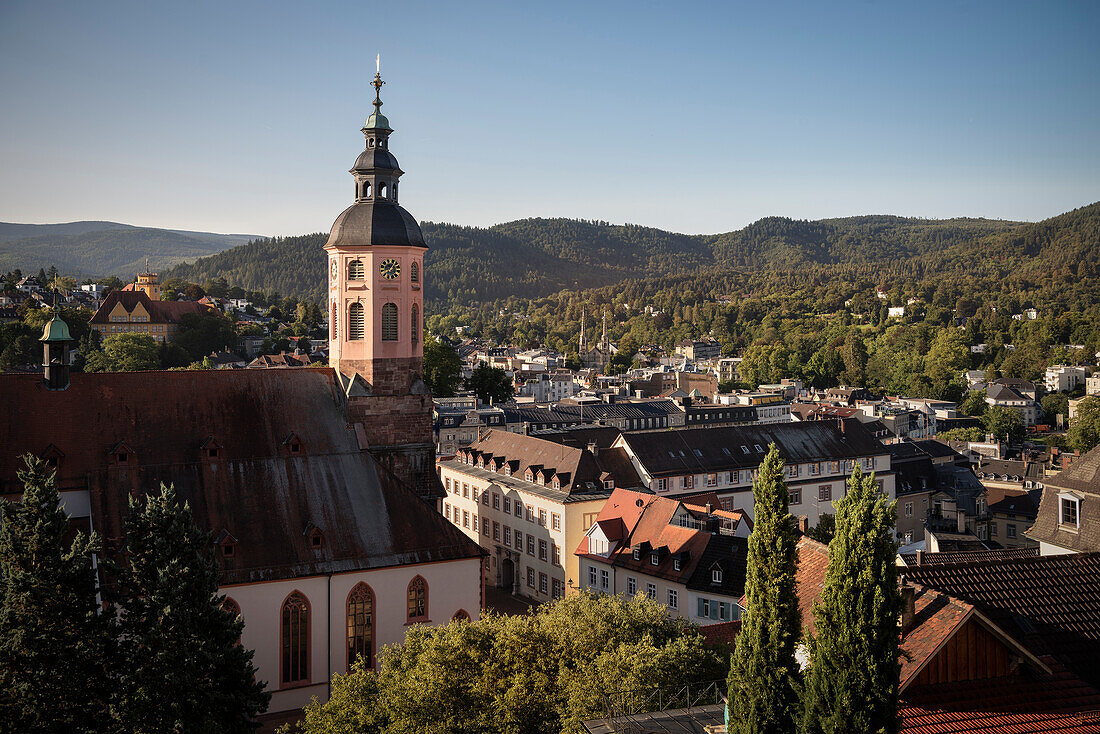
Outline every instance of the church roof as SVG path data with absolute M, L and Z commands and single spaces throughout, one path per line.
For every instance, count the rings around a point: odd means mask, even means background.
M 376 147 L 365 149 L 357 158 L 351 170 L 354 171 L 364 171 L 376 169 L 400 170 L 396 157 L 390 153 L 388 149 L 376 146 Z
M 184 371 L 73 374 L 67 391 L 47 391 L 39 374 L 0 374 L 0 398 L 7 406 L 0 420 L 0 437 L 6 448 L 0 455 L 0 490 L 11 497 L 22 490 L 15 476 L 25 452 L 41 456 L 52 444 L 64 455 L 58 462 L 59 488 L 89 490 L 92 527 L 117 550 L 131 492 L 153 492 L 161 482 L 174 484 L 181 499 L 188 501 L 199 524 L 216 534 L 224 530 L 237 539 L 234 555 L 222 558 L 223 583 L 233 584 L 480 556 L 479 548 L 381 466 L 359 444 L 354 426 L 349 426 L 333 369 Z M 311 524 L 323 533 L 322 547 L 315 549 L 303 531 Z M 119 461 L 120 446 L 126 447 L 126 461 Z
M 418 224 L 411 214 L 399 205 L 385 200 L 373 199 L 354 203 L 338 216 L 332 227 L 326 247 L 384 245 L 408 245 L 426 247 L 423 235 Z

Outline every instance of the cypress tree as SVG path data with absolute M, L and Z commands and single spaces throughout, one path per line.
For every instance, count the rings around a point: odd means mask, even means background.
M 788 734 L 795 729 L 798 716 L 799 689 L 799 669 L 795 659 L 795 647 L 801 634 L 801 616 L 796 593 L 797 541 L 793 519 L 788 510 L 789 496 L 783 473 L 784 464 L 772 443 L 753 486 L 755 509 L 754 528 L 749 538 L 746 583 L 747 607 L 731 664 L 728 685 L 730 731 L 742 734 Z
M 78 534 L 68 543 L 69 519 L 60 504 L 54 476 L 45 462 L 27 454 L 26 469 L 17 473 L 25 488 L 20 504 L 0 500 L 0 668 L 0 732 L 95 732 L 107 730 L 110 688 L 110 616 L 97 602 L 93 556 L 99 543 L 95 535 Z
M 221 607 L 225 597 L 218 594 L 219 571 L 210 534 L 198 528 L 186 503 L 180 506 L 173 487 L 162 485 L 160 494 L 147 496 L 144 501 L 130 498 L 130 514 L 126 524 L 127 564 L 118 570 L 120 592 L 124 600 L 121 613 L 122 645 L 126 664 L 117 714 L 125 730 L 154 734 L 161 732 L 248 732 L 254 729 L 253 717 L 265 710 L 271 694 L 263 692 L 264 684 L 256 681 L 251 651 L 238 644 L 243 624 L 237 616 Z
M 809 640 L 811 666 L 807 676 L 802 727 L 807 734 L 841 734 L 849 732 L 880 732 L 892 734 L 898 731 L 899 641 L 898 616 L 902 608 L 897 582 L 895 528 L 897 506 L 878 490 L 873 474 L 864 478 L 858 467 L 850 478 L 848 494 L 836 502 L 836 530 L 829 547 L 829 564 L 821 600 L 814 607 L 816 637 Z

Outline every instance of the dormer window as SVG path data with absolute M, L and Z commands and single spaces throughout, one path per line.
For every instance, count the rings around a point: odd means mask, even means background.
M 223 557 L 233 557 L 235 554 L 235 544 L 227 542 L 222 545 L 222 553 Z
M 526 481 L 531 482 L 534 480 L 534 476 L 532 472 L 530 470 L 526 471 L 524 477 Z
M 561 484 L 559 478 L 555 476 L 552 481 L 552 488 L 556 490 L 561 490 Z
M 603 482 L 603 486 L 605 489 L 612 490 L 614 489 L 615 484 L 613 479 L 605 479 Z
M 1071 525 L 1076 528 L 1079 528 L 1079 521 L 1080 515 L 1079 510 L 1080 500 L 1075 497 L 1064 495 L 1060 497 L 1060 522 L 1064 525 Z
M 296 434 L 292 432 L 284 439 L 283 444 L 288 455 L 301 455 L 303 450 L 301 439 Z
M 674 571 L 678 572 L 682 570 L 682 565 L 681 560 L 678 558 L 673 560 L 673 565 Z
M 721 584 L 723 575 L 722 569 L 716 566 L 712 568 L 712 584 Z
M 323 535 L 319 529 L 315 529 L 310 535 L 310 544 L 313 549 L 318 549 L 322 548 L 323 544 Z
M 660 561 L 659 556 L 659 551 L 653 551 L 650 555 L 650 561 L 652 566 L 658 566 Z
M 632 550 L 632 556 L 633 560 L 637 561 L 640 560 L 640 556 L 641 554 L 640 549 L 636 548 Z

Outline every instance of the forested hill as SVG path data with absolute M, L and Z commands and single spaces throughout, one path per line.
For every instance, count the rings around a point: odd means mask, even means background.
M 32 224 L 0 223 L 0 273 L 18 268 L 25 272 L 34 272 L 40 268 L 57 267 L 62 274 L 79 277 L 116 275 L 130 281 L 139 270 L 144 270 L 147 256 L 152 269 L 165 269 L 182 262 L 213 254 L 248 242 L 253 236 L 147 228 L 106 221 L 83 221 L 60 224 Z
M 972 267 L 991 258 L 1033 272 L 1069 267 L 1096 276 L 1099 239 L 1100 202 L 1036 224 L 979 219 L 926 220 L 886 216 L 868 216 L 805 222 L 772 216 L 740 230 L 716 235 L 684 235 L 639 226 L 564 219 L 526 219 L 482 229 L 426 222 L 422 225 L 427 243 L 428 301 L 431 309 L 491 302 L 510 297 L 538 298 L 564 289 L 579 290 L 638 279 L 737 270 L 792 270 L 811 265 L 852 266 L 864 269 L 868 275 L 909 273 L 922 277 L 940 270 Z M 326 234 L 319 234 L 260 240 L 173 269 L 167 275 L 198 283 L 223 277 L 233 286 L 323 300 Z

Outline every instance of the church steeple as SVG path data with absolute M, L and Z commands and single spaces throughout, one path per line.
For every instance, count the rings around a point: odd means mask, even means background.
M 382 102 L 380 98 L 380 90 L 385 83 L 378 72 L 371 83 L 375 87 L 374 111 L 370 114 L 361 130 L 365 138 L 365 150 L 357 159 L 351 171 L 356 183 L 356 201 L 375 200 L 397 202 L 398 180 L 402 174 L 396 159 L 389 150 L 389 136 L 393 131 L 386 116 L 381 113 Z

